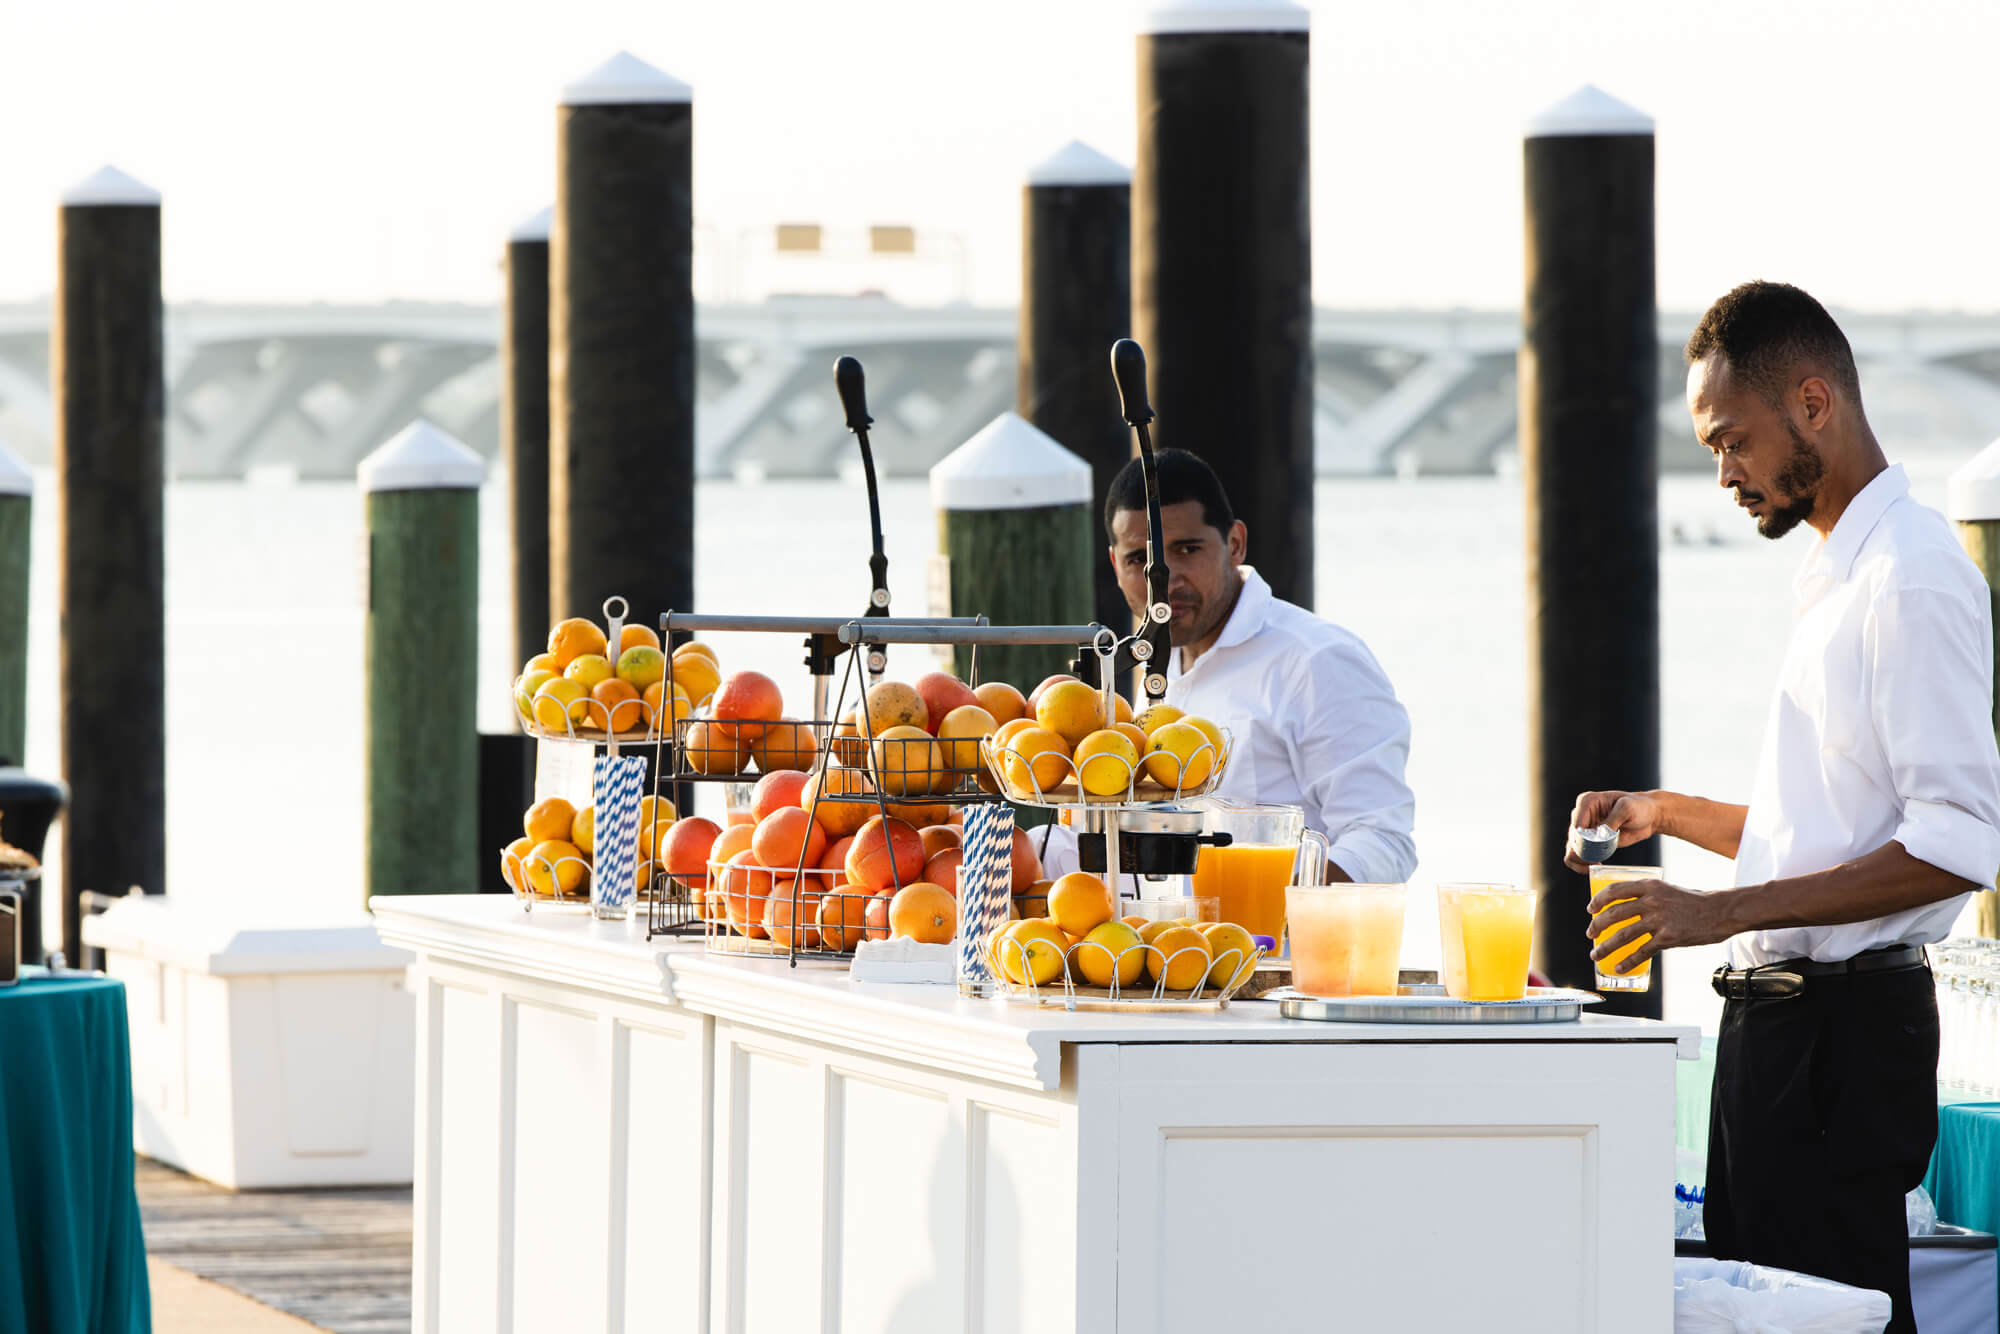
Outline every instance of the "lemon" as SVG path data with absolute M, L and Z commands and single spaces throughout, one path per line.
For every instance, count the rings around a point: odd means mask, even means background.
M 1222 989 L 1254 969 L 1255 943 L 1250 933 L 1242 926 L 1232 923 L 1205 923 L 1200 929 L 1207 940 L 1212 956 L 1212 964 L 1207 981 L 1212 986 Z
M 611 679 L 614 673 L 611 663 L 602 654 L 588 653 L 577 656 L 565 667 L 563 675 L 568 679 L 578 682 L 587 692 L 605 680 Z
M 617 659 L 616 675 L 641 692 L 653 683 L 663 679 L 666 668 L 666 658 L 659 649 L 642 644 L 627 648 Z
M 558 677 L 557 672 L 544 668 L 534 668 L 523 673 L 514 683 L 514 698 L 519 712 L 524 719 L 533 720 L 533 700 L 540 687 L 548 681 Z
M 557 677 L 544 682 L 535 693 L 532 704 L 534 720 L 541 729 L 549 733 L 566 734 L 585 717 L 589 697 L 587 688 L 576 680 L 566 677 Z
M 1105 728 L 1088 734 L 1077 745 L 1074 757 L 1079 783 L 1086 793 L 1097 796 L 1110 796 L 1125 794 L 1139 771 L 1140 755 L 1133 742 L 1119 731 Z
M 594 807 L 586 806 L 577 810 L 571 825 L 570 840 L 580 851 L 587 855 L 594 855 Z

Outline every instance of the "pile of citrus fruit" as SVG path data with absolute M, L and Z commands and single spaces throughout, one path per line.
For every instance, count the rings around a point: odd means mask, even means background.
M 517 895 L 567 899 L 587 899 L 597 846 L 593 806 L 578 807 L 558 796 L 536 801 L 523 815 L 524 835 L 502 850 L 502 878 Z M 646 893 L 661 862 L 670 831 L 680 824 L 673 802 L 650 794 L 641 799 L 635 877 L 635 895 Z
M 1129 997 L 1194 998 L 1203 991 L 1222 992 L 1249 978 L 1259 954 L 1251 934 L 1240 925 L 1220 922 L 1198 923 L 1190 919 L 1154 920 L 1135 915 L 1118 918 L 1114 898 L 1103 880 L 1086 872 L 1072 872 L 1045 886 L 1046 916 L 1025 916 L 1002 929 L 989 947 L 990 958 L 1008 982 L 1022 989 L 1060 988 L 1066 975 L 1071 985 L 1101 989 Z
M 1008 797 L 1021 801 L 1096 799 L 1148 800 L 1198 794 L 1210 789 L 1227 759 L 1228 747 L 1223 731 L 1213 723 L 1166 704 L 1155 704 L 1134 717 L 1124 698 L 1113 695 L 1113 716 L 1105 716 L 1102 691 L 1066 675 L 1045 679 L 1013 718 L 1001 719 L 982 744 L 989 785 L 995 780 Z
M 624 624 L 614 652 L 603 629 L 585 618 L 569 618 L 551 628 L 546 651 L 529 659 L 511 687 L 515 705 L 523 720 L 545 736 L 662 736 L 716 692 L 721 675 L 714 649 L 695 641 L 673 651 L 671 666 L 656 631 L 642 624 Z
M 903 936 L 925 943 L 946 944 L 955 937 L 962 832 L 953 809 L 941 804 L 889 802 L 886 816 L 875 801 L 843 801 L 820 798 L 820 787 L 844 771 L 825 770 L 812 774 L 779 769 L 758 780 L 744 820 L 724 828 L 698 816 L 678 821 L 658 844 L 658 866 L 704 901 L 710 922 L 746 940 L 766 941 L 774 948 L 846 952 L 863 941 Z M 1039 881 L 1042 869 L 1025 832 L 1016 831 L 1013 853 L 1013 887 L 1024 892 Z

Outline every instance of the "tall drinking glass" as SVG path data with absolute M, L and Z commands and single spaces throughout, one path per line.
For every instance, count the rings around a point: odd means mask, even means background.
M 1595 984 L 1598 991 L 1648 991 L 1651 983 L 1651 959 L 1646 960 L 1624 975 L 1614 972 L 1617 965 L 1652 938 L 1648 932 L 1595 963 Z M 1589 871 L 1590 894 L 1593 899 L 1610 885 L 1661 878 L 1662 872 L 1660 867 L 1621 865 L 1592 865 Z M 1618 919 L 1616 911 L 1619 904 L 1631 900 L 1616 900 L 1597 916 Z M 1636 918 L 1625 917 L 1611 922 L 1604 933 L 1613 931 Z
M 1217 897 L 1223 921 L 1239 924 L 1252 934 L 1280 940 L 1284 934 L 1287 887 L 1297 883 L 1318 884 L 1324 877 L 1326 843 L 1323 835 L 1305 829 L 1302 810 L 1294 805 L 1238 806 L 1211 801 L 1204 822 L 1204 833 L 1228 833 L 1233 841 L 1226 847 L 1202 846 L 1191 881 L 1190 894 Z
M 1437 891 L 1445 987 L 1449 996 L 1463 1000 L 1517 1000 L 1525 996 L 1529 967 L 1536 896 L 1532 889 L 1494 883 L 1439 884 Z
M 1337 884 L 1322 886 L 1293 885 L 1287 891 L 1287 925 L 1290 935 L 1293 986 L 1307 995 L 1329 997 L 1356 995 L 1393 995 L 1397 993 L 1406 901 L 1405 884 Z

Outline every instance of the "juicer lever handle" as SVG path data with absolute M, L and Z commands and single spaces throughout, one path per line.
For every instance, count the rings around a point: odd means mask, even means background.
M 1121 402 L 1121 414 L 1127 425 L 1138 426 L 1151 422 L 1155 415 L 1149 404 L 1146 381 L 1146 363 L 1144 351 L 1134 340 L 1127 338 L 1115 341 L 1111 354 L 1112 366 Z
M 1196 838 L 1197 843 L 1219 848 L 1231 846 L 1234 841 L 1233 835 L 1225 830 L 1201 835 Z

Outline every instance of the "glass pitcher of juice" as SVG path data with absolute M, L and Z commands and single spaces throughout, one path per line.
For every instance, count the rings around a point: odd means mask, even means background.
M 1252 934 L 1283 940 L 1287 889 L 1293 884 L 1319 884 L 1324 880 L 1328 844 L 1320 833 L 1305 829 L 1302 810 L 1294 805 L 1241 806 L 1209 801 L 1203 827 L 1205 834 L 1226 833 L 1232 838 L 1228 847 L 1201 846 L 1189 893 L 1218 898 L 1221 920 L 1241 925 Z

